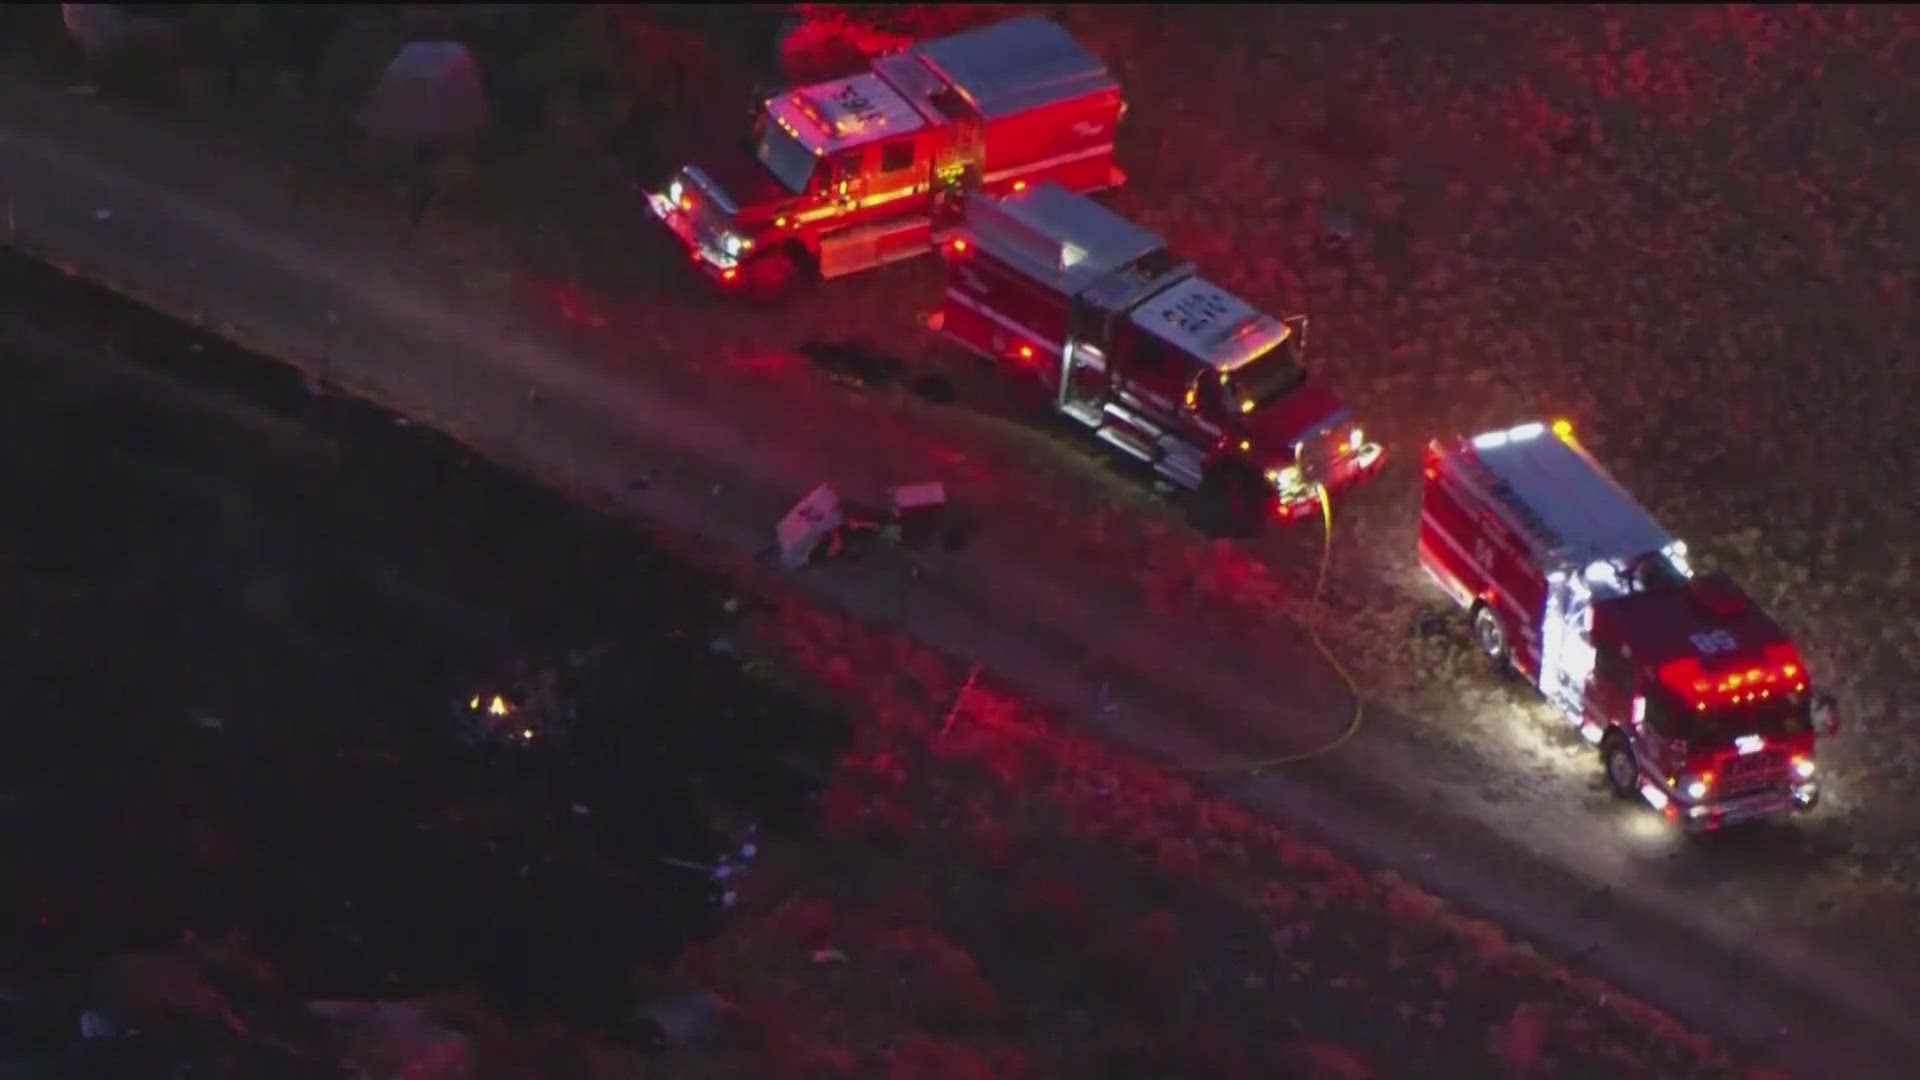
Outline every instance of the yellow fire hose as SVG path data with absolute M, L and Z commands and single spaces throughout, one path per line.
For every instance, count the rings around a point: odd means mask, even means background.
M 1305 750 L 1259 759 L 1254 761 L 1204 767 L 1184 771 L 1192 774 L 1211 775 L 1239 773 L 1252 774 L 1329 755 L 1348 743 L 1361 730 L 1365 715 L 1364 699 L 1356 680 L 1325 642 L 1320 632 L 1317 612 L 1311 612 L 1306 625 L 1309 640 L 1318 654 L 1344 685 L 1352 703 L 1352 714 L 1343 732 L 1321 745 Z M 1310 606 L 1318 608 L 1328 582 L 1333 544 L 1333 522 L 1330 495 L 1325 485 L 1316 485 L 1316 493 L 1322 513 L 1323 529 L 1323 548 Z

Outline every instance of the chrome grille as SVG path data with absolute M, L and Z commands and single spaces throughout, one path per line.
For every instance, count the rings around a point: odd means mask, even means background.
M 1721 772 L 1723 780 L 1722 790 L 1730 794 L 1767 786 L 1775 781 L 1789 768 L 1786 755 L 1777 751 L 1762 751 L 1757 753 L 1736 756 L 1725 760 Z

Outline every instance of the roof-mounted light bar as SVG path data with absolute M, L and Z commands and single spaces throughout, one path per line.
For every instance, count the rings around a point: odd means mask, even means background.
M 1570 421 L 1556 418 L 1550 425 L 1539 421 L 1523 423 L 1507 429 L 1485 433 L 1471 438 L 1471 445 L 1476 449 L 1494 449 L 1513 443 L 1530 441 L 1550 432 L 1556 437 L 1567 442 L 1572 442 L 1573 430 Z

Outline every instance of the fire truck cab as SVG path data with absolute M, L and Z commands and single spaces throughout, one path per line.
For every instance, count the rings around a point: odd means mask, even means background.
M 1048 178 L 1085 192 L 1115 186 L 1125 181 L 1113 161 L 1114 134 L 1125 107 L 1118 85 L 1104 64 L 1052 21 L 1029 16 L 927 42 L 874 60 L 866 73 L 783 92 L 760 103 L 751 147 L 685 166 L 648 197 L 649 207 L 682 242 L 695 264 L 720 284 L 783 284 L 796 269 L 832 278 L 931 251 L 958 194 L 973 189 L 1001 192 Z
M 1534 422 L 1469 438 L 1435 441 L 1426 450 L 1419 539 L 1419 561 L 1446 593 L 1469 612 L 1474 642 L 1499 667 L 1519 672 L 1599 751 L 1606 782 L 1619 797 L 1642 799 L 1691 831 L 1784 816 L 1817 805 L 1816 740 L 1837 733 L 1839 720 L 1830 696 L 1811 689 L 1808 667 L 1787 634 L 1731 581 L 1717 574 L 1698 574 L 1688 562 L 1686 545 L 1668 533 L 1574 440 L 1569 424 Z
M 1384 454 L 1355 423 L 1351 409 L 1305 366 L 1306 317 L 1273 318 L 1198 276 L 1192 264 L 1175 260 L 1159 237 L 1063 186 L 1046 182 L 997 198 L 982 192 L 965 198 L 960 222 L 943 247 L 948 269 L 943 308 L 933 317 L 936 330 L 992 361 L 1028 370 L 1044 383 L 1052 409 L 1189 491 L 1223 476 L 1248 485 L 1249 495 L 1289 516 L 1316 506 L 1316 485 L 1337 488 L 1377 470 Z

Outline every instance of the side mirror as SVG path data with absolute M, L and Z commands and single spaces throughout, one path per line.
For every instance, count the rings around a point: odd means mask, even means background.
M 1836 736 L 1842 728 L 1842 718 L 1834 698 L 1831 694 L 1824 691 L 1817 691 L 1812 697 L 1810 705 L 1811 719 L 1815 734 L 1822 739 Z

